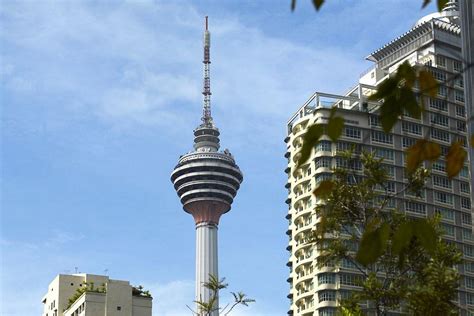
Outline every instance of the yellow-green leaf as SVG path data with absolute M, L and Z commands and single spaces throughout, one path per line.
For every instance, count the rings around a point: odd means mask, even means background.
M 436 248 L 436 242 L 437 236 L 435 228 L 425 219 L 417 219 L 411 221 L 412 229 L 414 234 L 419 241 L 423 248 L 429 253 L 433 255 Z
M 450 147 L 447 155 L 446 156 L 446 171 L 449 178 L 452 178 L 458 174 L 463 167 L 467 154 L 460 142 L 454 142 Z
M 420 88 L 422 93 L 426 93 L 432 97 L 436 97 L 438 92 L 438 83 L 433 76 L 432 73 L 426 70 L 421 70 L 419 73 L 419 80 Z
M 422 162 L 426 160 L 433 161 L 438 159 L 441 154 L 441 149 L 439 144 L 423 139 L 419 140 L 413 145 L 407 149 L 407 170 L 409 173 L 415 171 Z
M 470 139 L 470 143 L 471 147 L 474 147 L 474 134 L 472 135 L 471 135 Z
M 300 166 L 305 163 L 308 159 L 311 153 L 312 148 L 317 144 L 320 138 L 323 134 L 324 133 L 324 129 L 322 125 L 319 124 L 310 126 L 306 132 L 303 137 L 303 144 L 301 149 L 299 153 L 300 154 L 297 165 Z
M 342 133 L 344 126 L 344 119 L 340 117 L 330 117 L 328 122 L 327 129 L 327 133 L 329 137 L 333 142 L 337 141 L 340 136 Z
M 334 186 L 334 182 L 330 180 L 323 180 L 313 192 L 314 195 L 318 197 L 324 197 L 329 195 L 332 190 Z

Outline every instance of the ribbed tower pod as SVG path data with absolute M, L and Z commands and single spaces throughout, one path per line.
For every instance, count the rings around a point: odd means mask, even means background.
M 171 176 L 171 180 L 185 210 L 193 216 L 196 226 L 196 293 L 195 300 L 208 302 L 212 293 L 202 285 L 209 280 L 210 274 L 218 278 L 218 236 L 217 232 L 220 216 L 229 211 L 242 181 L 243 176 L 233 157 L 227 149 L 220 153 L 219 129 L 214 126 L 211 114 L 210 99 L 210 34 L 208 30 L 208 21 L 206 16 L 206 26 L 204 34 L 204 85 L 203 94 L 204 98 L 202 122 L 194 131 L 194 151 L 181 156 Z M 218 302 L 216 302 L 215 309 L 212 315 L 218 315 Z

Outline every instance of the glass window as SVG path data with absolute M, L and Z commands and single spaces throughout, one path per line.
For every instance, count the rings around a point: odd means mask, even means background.
M 446 142 L 450 142 L 450 136 L 449 132 L 433 128 L 432 130 L 431 128 L 431 138 L 434 139 Z
M 470 257 L 474 257 L 474 247 L 471 245 L 463 245 L 463 251 L 464 255 Z
M 448 95 L 448 90 L 446 86 L 440 85 L 439 84 L 438 91 L 438 95 L 445 97 Z
M 445 172 L 446 170 L 445 166 L 445 162 L 443 161 L 438 160 L 438 161 L 432 163 L 432 169 L 436 171 Z
M 446 58 L 444 56 L 436 55 L 436 65 L 439 67 L 446 67 Z
M 347 138 L 361 139 L 361 132 L 359 128 L 351 127 L 345 127 L 344 130 L 344 136 L 349 137 Z
M 469 198 L 461 197 L 461 207 L 466 209 L 470 209 L 471 207 L 470 199 Z
M 408 148 L 414 145 L 416 141 L 416 139 L 408 137 L 402 137 L 402 144 L 403 148 Z
M 372 131 L 372 141 L 387 144 L 393 144 L 393 135 L 389 134 L 385 134 L 384 132 L 380 131 Z
M 453 237 L 455 236 L 455 230 L 453 225 L 450 225 L 445 223 L 441 223 L 441 227 L 443 230 L 445 235 Z
M 394 151 L 389 149 L 381 148 L 374 148 L 374 153 L 377 158 L 382 158 L 385 160 L 394 160 Z
M 410 122 L 402 122 L 402 131 L 418 135 L 422 135 L 422 126 L 419 124 L 414 123 Z
M 381 125 L 379 117 L 375 115 L 371 115 L 369 119 L 369 122 L 371 126 L 380 127 Z
M 429 104 L 430 108 L 432 108 L 446 112 L 448 112 L 448 108 L 447 101 L 445 100 L 438 99 L 434 99 L 430 98 Z
M 453 61 L 453 67 L 454 71 L 459 72 L 463 71 L 462 70 L 462 62 L 458 61 L 454 60 L 456 61 Z
M 453 199 L 452 195 L 451 194 L 437 191 L 434 191 L 434 200 L 437 202 L 441 203 L 448 204 L 452 205 Z
M 405 209 L 406 211 L 416 213 L 425 215 L 426 213 L 426 208 L 425 204 L 409 201 L 405 201 Z
M 448 116 L 443 115 L 438 113 L 430 113 L 430 117 L 431 123 L 447 127 L 449 126 L 449 120 Z
M 315 150 L 317 151 L 315 152 L 322 151 L 327 151 L 331 152 L 331 143 L 330 141 L 322 140 L 317 144 Z
M 436 186 L 446 188 L 452 188 L 452 183 L 448 178 L 440 176 L 434 175 L 432 176 L 433 182 L 433 184 Z
M 318 285 L 325 284 L 335 284 L 335 274 L 333 273 L 323 273 L 318 275 Z
M 464 166 L 461 170 L 460 172 L 460 176 L 467 178 L 469 177 L 469 172 L 468 167 Z
M 472 230 L 467 228 L 464 228 L 462 229 L 463 233 L 463 240 L 467 240 L 472 241 L 474 240 L 474 237 L 472 233 Z
M 457 105 L 456 108 L 456 115 L 461 117 L 465 117 L 466 115 L 465 111 L 465 107 L 462 105 Z
M 344 273 L 339 275 L 340 279 L 340 283 L 341 285 L 356 286 L 360 286 L 362 279 L 360 275 L 350 274 L 344 274 Z
M 461 102 L 465 102 L 464 93 L 465 92 L 456 90 L 455 93 L 455 100 Z
M 461 192 L 466 193 L 470 193 L 470 186 L 468 182 L 462 182 L 461 180 L 460 184 L 460 188 Z
M 474 262 L 466 262 L 464 266 L 466 271 L 469 272 L 474 272 Z
M 316 169 L 322 167 L 327 168 L 331 168 L 332 166 L 332 158 L 328 157 L 319 157 L 315 159 L 315 163 Z
M 318 294 L 319 302 L 328 301 L 335 301 L 336 299 L 336 291 L 324 290 L 326 291 L 319 291 Z
M 455 216 L 454 211 L 446 208 L 439 207 L 435 207 L 435 213 L 440 215 L 442 219 L 447 220 L 453 221 Z
M 339 152 L 353 150 L 354 153 L 359 153 L 361 152 L 361 148 L 360 144 L 355 144 L 347 142 L 337 142 L 336 145 L 336 151 Z
M 462 213 L 462 223 L 465 224 L 472 225 L 472 223 L 471 214 L 469 213 Z

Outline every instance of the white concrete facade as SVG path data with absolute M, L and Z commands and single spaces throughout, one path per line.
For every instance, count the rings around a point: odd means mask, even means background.
M 106 276 L 87 274 L 76 274 L 70 275 L 60 274 L 49 285 L 47 294 L 43 298 L 43 311 L 42 316 L 152 316 L 152 298 L 141 294 L 130 285 L 128 281 L 113 280 Z M 76 294 L 78 289 L 86 287 L 90 288 L 93 283 L 93 289 L 83 293 L 70 305 L 69 300 Z

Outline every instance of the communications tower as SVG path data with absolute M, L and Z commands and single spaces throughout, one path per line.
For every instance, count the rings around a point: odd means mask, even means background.
M 208 16 L 205 20 L 204 43 L 204 60 L 203 105 L 202 122 L 194 131 L 194 150 L 180 157 L 177 165 L 171 175 L 171 179 L 185 211 L 193 216 L 196 226 L 196 276 L 195 301 L 208 302 L 212 293 L 202 285 L 209 281 L 210 275 L 218 277 L 218 227 L 220 216 L 229 211 L 242 181 L 243 176 L 233 157 L 228 150 L 220 151 L 219 130 L 213 123 L 210 100 L 211 95 L 210 84 L 210 33 L 208 29 Z M 212 315 L 218 315 L 217 309 Z M 217 300 L 215 304 L 216 310 L 218 306 Z

